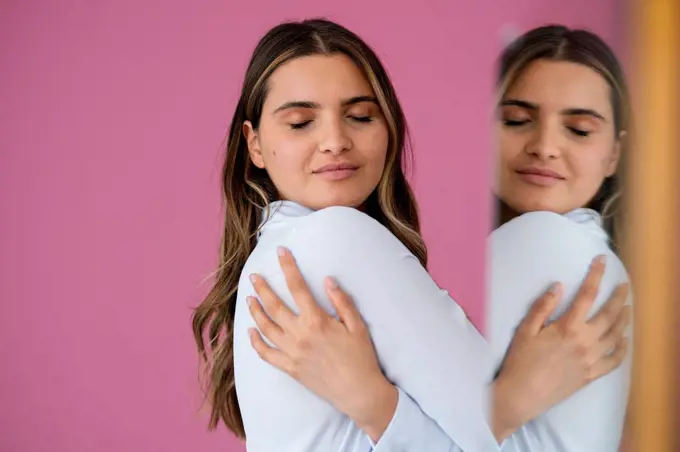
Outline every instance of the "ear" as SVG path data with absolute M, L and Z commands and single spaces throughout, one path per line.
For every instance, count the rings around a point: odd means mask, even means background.
M 606 177 L 610 177 L 615 174 L 620 160 L 621 154 L 622 141 L 626 138 L 626 131 L 621 131 L 618 136 L 615 142 L 613 151 L 611 156 L 607 164 L 606 173 Z
M 242 132 L 247 144 L 249 155 L 251 160 L 255 166 L 261 169 L 265 167 L 264 161 L 262 157 L 258 133 L 253 127 L 251 121 L 244 121 L 242 129 Z

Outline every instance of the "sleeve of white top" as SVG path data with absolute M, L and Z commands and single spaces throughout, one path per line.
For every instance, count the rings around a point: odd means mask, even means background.
M 564 283 L 564 300 L 554 317 L 564 312 L 573 299 L 580 286 L 592 260 L 599 255 L 607 255 L 607 268 L 591 315 L 601 308 L 617 285 L 629 280 L 624 267 L 602 238 L 589 231 L 588 227 L 552 213 L 538 212 L 523 215 L 496 230 L 489 238 L 491 285 L 487 308 L 488 334 L 495 364 L 499 365 L 506 352 L 515 330 L 530 307 L 531 300 L 535 300 L 555 281 Z M 527 452 L 618 452 L 625 415 L 629 388 L 630 356 L 620 368 L 597 380 L 526 425 L 504 443 L 502 451 Z
M 396 237 L 376 221 L 354 209 L 333 206 L 311 214 L 298 225 L 288 245 L 300 266 L 301 271 L 317 300 L 328 312 L 334 312 L 323 288 L 323 277 L 333 276 L 353 299 L 368 327 L 385 375 L 415 401 L 424 414 L 434 420 L 445 434 L 463 451 L 476 452 L 499 451 L 499 447 L 487 423 L 487 387 L 490 371 L 488 344 L 467 318 L 464 312 L 446 293 L 439 288 L 419 262 Z
M 373 447 L 371 452 L 410 452 L 417 451 L 440 452 L 457 452 L 461 451 L 433 420 L 425 415 L 414 401 L 402 390 L 398 387 L 399 397 L 397 408 L 390 423 L 377 444 L 368 439 Z

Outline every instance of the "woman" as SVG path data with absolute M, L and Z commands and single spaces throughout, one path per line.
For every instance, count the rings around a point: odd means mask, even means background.
M 569 323 L 561 319 L 554 323 L 571 327 L 574 333 L 566 339 L 557 326 L 539 331 L 558 293 L 550 292 L 523 323 L 524 340 L 514 347 L 512 372 L 502 370 L 493 391 L 494 399 L 505 402 L 494 414 L 493 433 L 486 422 L 486 387 L 491 370 L 486 343 L 452 299 L 438 288 L 425 270 L 426 250 L 419 231 L 416 205 L 402 170 L 405 139 L 405 120 L 390 81 L 374 53 L 353 33 L 328 21 L 316 20 L 278 25 L 261 40 L 252 57 L 231 127 L 223 181 L 227 209 L 220 267 L 215 286 L 193 317 L 194 332 L 200 350 L 209 365 L 209 398 L 212 405 L 212 427 L 221 419 L 240 437 L 247 436 L 248 450 L 333 450 L 362 451 L 378 441 L 377 449 L 408 448 L 397 435 L 382 435 L 391 419 L 416 427 L 418 438 L 407 440 L 422 450 L 498 450 L 498 442 L 526 421 L 589 382 L 581 371 L 588 360 L 574 353 L 563 354 L 564 372 L 543 364 L 557 350 L 568 350 L 574 338 L 595 338 L 586 345 L 596 364 L 592 379 L 608 373 L 620 363 L 625 346 L 609 357 L 607 349 L 620 334 L 620 293 L 593 322 L 586 322 L 580 312 L 589 308 L 592 298 L 587 292 L 574 305 L 576 311 Z M 329 403 L 260 359 L 250 346 L 248 332 L 254 325 L 246 304 L 254 293 L 248 276 L 255 273 L 267 279 L 273 289 L 286 289 L 274 252 L 290 248 L 325 311 L 312 303 L 298 303 L 299 319 L 309 319 L 310 332 L 332 308 L 322 297 L 321 278 L 333 274 L 355 298 L 369 329 L 388 382 L 377 365 L 372 347 L 360 347 L 373 376 Z M 545 394 L 528 404 L 515 396 L 528 387 L 526 377 L 548 376 Z M 378 420 L 354 415 L 363 412 L 370 394 L 382 401 Z M 597 264 L 585 288 L 597 287 L 603 264 Z M 295 317 L 280 303 L 278 312 L 267 312 L 276 320 Z M 284 368 L 275 353 L 269 361 Z M 292 307 L 291 297 L 283 299 Z
M 623 160 L 628 155 L 626 134 L 629 130 L 629 97 L 623 72 L 612 50 L 598 37 L 590 32 L 557 26 L 548 26 L 531 30 L 505 51 L 501 59 L 499 86 L 501 96 L 499 104 L 499 154 L 496 192 L 500 200 L 500 226 L 489 238 L 491 286 L 487 315 L 494 363 L 499 367 L 511 341 L 515 326 L 520 322 L 526 309 L 523 302 L 537 292 L 536 282 L 557 277 L 565 284 L 568 300 L 578 284 L 591 253 L 608 255 L 608 268 L 601 287 L 607 293 L 618 283 L 628 281 L 626 270 L 614 251 L 620 246 L 622 220 L 620 175 Z M 510 442 L 518 442 L 521 450 L 598 451 L 619 451 L 628 398 L 630 364 L 630 358 L 620 368 L 589 386 L 526 426 L 534 438 L 516 435 Z
M 583 275 L 583 269 L 594 254 L 605 253 L 611 261 L 604 279 L 605 294 L 627 278 L 625 270 L 608 244 L 611 238 L 616 244 L 620 189 L 617 170 L 625 142 L 628 97 L 622 72 L 612 52 L 598 37 L 585 31 L 571 31 L 563 27 L 542 27 L 528 33 L 507 49 L 502 58 L 499 109 L 500 136 L 499 183 L 496 190 L 500 200 L 500 227 L 490 236 L 492 282 L 490 302 L 490 338 L 495 369 L 505 360 L 503 368 L 508 374 L 515 365 L 515 357 L 507 351 L 516 328 L 525 314 L 528 300 L 540 293 L 544 284 L 559 278 L 567 285 L 567 299 L 572 297 Z M 504 450 L 614 451 L 618 449 L 627 399 L 629 361 L 623 366 L 528 424 L 506 441 Z M 254 334 L 252 343 L 264 358 L 284 369 L 294 369 L 294 376 L 338 407 L 344 395 L 370 374 L 358 372 L 371 345 L 367 338 L 341 341 L 328 333 L 339 330 L 326 327 L 324 335 L 304 327 L 302 320 L 296 325 L 274 325 L 256 303 L 252 303 L 252 311 L 262 332 L 278 331 L 273 343 L 281 349 L 276 354 Z M 374 422 L 385 426 L 393 412 L 372 412 L 373 408 L 387 404 L 374 396 L 368 396 L 362 412 L 352 414 L 355 418 L 378 419 Z M 269 312 L 280 312 L 278 299 L 261 283 L 255 286 Z M 299 279 L 292 258 L 288 257 L 281 262 L 292 281 Z M 362 324 L 341 301 L 348 323 Z M 288 335 L 309 346 L 301 354 Z M 552 357 L 555 367 L 565 361 L 557 354 Z M 496 421 L 503 416 L 503 407 L 496 406 Z M 568 317 L 588 314 L 574 308 Z M 519 333 L 515 338 L 515 347 L 525 339 Z M 307 296 L 298 287 L 295 299 Z M 525 400 L 536 397 L 536 393 L 526 393 Z M 343 368 L 348 374 L 338 383 Z M 604 341 L 601 346 L 610 347 L 614 344 Z M 522 425 L 531 417 L 520 417 Z M 625 322 L 619 322 L 615 329 L 624 327 Z M 385 435 L 392 433 L 393 421 Z M 597 304 L 601 305 L 605 298 L 600 296 Z

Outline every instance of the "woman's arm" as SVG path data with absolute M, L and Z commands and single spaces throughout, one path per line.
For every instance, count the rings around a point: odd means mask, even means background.
M 470 423 L 470 414 L 482 419 L 482 425 L 480 429 L 484 442 L 489 438 L 488 428 L 484 422 L 483 416 L 485 401 L 485 376 L 481 376 L 467 388 L 457 385 L 456 375 L 450 375 L 456 372 L 456 366 L 462 374 L 468 371 L 471 363 L 478 365 L 480 361 L 480 356 L 474 349 L 470 355 L 456 361 L 451 361 L 445 358 L 451 354 L 445 352 L 440 355 L 429 356 L 428 350 L 431 350 L 430 343 L 437 347 L 445 347 L 455 347 L 461 344 L 461 341 L 451 341 L 445 336 L 462 325 L 466 332 L 472 332 L 474 338 L 480 338 L 475 329 L 469 324 L 460 310 L 449 297 L 437 298 L 443 294 L 434 284 L 421 266 L 417 265 L 417 269 L 425 276 L 425 290 L 434 287 L 434 291 L 407 292 L 406 297 L 394 303 L 395 294 L 384 295 L 383 290 L 391 285 L 396 286 L 398 290 L 403 289 L 403 285 L 397 282 L 409 282 L 413 275 L 409 272 L 414 269 L 409 266 L 409 271 L 402 273 L 404 268 L 395 270 L 394 265 L 382 260 L 379 256 L 376 260 L 376 249 L 392 251 L 397 253 L 391 254 L 390 258 L 395 261 L 408 257 L 413 258 L 398 241 L 398 246 L 388 241 L 381 246 L 375 247 L 384 237 L 378 237 L 386 235 L 395 241 L 394 237 L 374 222 L 367 224 L 349 224 L 336 217 L 326 228 L 322 229 L 327 236 L 333 239 L 333 245 L 340 245 L 345 252 L 340 252 L 336 249 L 328 250 L 327 245 L 319 247 L 319 242 L 305 248 L 321 252 L 326 261 L 329 256 L 334 256 L 333 262 L 345 264 L 340 266 L 340 272 L 335 268 L 320 269 L 316 272 L 335 274 L 344 281 L 346 276 L 352 276 L 341 270 L 346 268 L 363 270 L 362 277 L 369 276 L 375 285 L 379 287 L 373 289 L 370 293 L 375 296 L 376 290 L 380 291 L 379 297 L 367 297 L 362 284 L 357 285 L 359 289 L 355 296 L 364 297 L 364 305 L 359 308 L 369 313 L 364 313 L 368 320 L 374 312 L 380 315 L 382 309 L 382 317 L 389 317 L 391 311 L 401 313 L 404 320 L 392 319 L 393 324 L 390 329 L 392 333 L 387 349 L 391 347 L 396 353 L 401 355 L 394 358 L 397 363 L 404 366 L 395 370 L 403 372 L 399 376 L 395 372 L 391 373 L 397 381 L 400 377 L 404 382 L 404 386 L 410 386 L 424 394 L 424 401 L 438 411 L 455 412 L 457 408 L 461 409 L 459 416 L 467 417 L 461 425 L 465 426 Z M 298 304 L 297 308 L 300 309 L 300 316 L 296 317 L 299 321 L 309 321 L 309 316 L 302 312 L 303 305 L 314 305 L 314 296 L 322 301 L 326 301 L 325 306 L 327 312 L 332 312 L 333 308 L 325 297 L 317 295 L 324 292 L 318 290 L 316 294 L 310 295 L 303 283 L 289 285 L 294 298 Z M 440 311 L 435 310 L 435 316 L 425 314 L 424 318 L 429 319 L 428 328 L 422 328 L 422 333 L 415 335 L 405 335 L 404 324 L 408 327 L 409 323 L 406 319 L 414 320 L 418 323 L 423 321 L 423 316 L 419 313 L 423 310 L 413 304 L 413 300 L 421 300 L 427 304 L 424 310 L 431 312 L 433 306 L 440 306 L 444 309 Z M 353 400 L 357 400 L 356 394 L 358 390 L 358 385 L 353 386 L 351 391 L 346 391 L 342 394 L 329 394 L 326 390 L 329 388 L 316 389 L 302 379 L 301 382 L 317 393 L 321 392 L 325 397 L 336 405 L 349 403 Z M 312 316 L 312 328 L 300 329 L 309 337 L 314 337 L 314 328 L 319 328 L 319 316 Z M 265 358 L 273 364 L 299 379 L 300 375 L 291 372 L 278 360 L 269 356 Z M 296 252 L 303 271 L 308 280 L 314 282 L 316 277 L 305 272 L 304 261 L 313 262 L 313 259 L 306 259 Z M 477 403 L 470 403 L 469 394 L 469 387 L 481 394 L 480 399 Z M 314 235 L 310 233 L 309 228 L 301 228 L 300 232 L 304 232 L 305 242 L 308 246 L 310 238 L 314 243 Z M 374 258 L 360 263 L 351 261 L 352 255 L 355 260 L 357 256 L 365 256 L 367 252 Z M 287 289 L 275 281 L 270 280 L 279 294 L 287 293 Z M 307 344 L 293 344 L 292 349 L 303 350 L 310 350 Z M 386 372 L 390 377 L 390 368 L 394 369 L 390 364 L 389 360 L 385 360 L 383 355 L 383 362 Z M 448 398 L 442 397 L 442 393 L 450 393 L 458 391 L 459 397 Z M 437 419 L 445 430 L 445 424 L 450 420 L 444 412 L 442 420 Z M 372 264 L 377 264 L 372 267 L 380 270 L 375 274 L 367 275 L 365 270 L 370 269 Z M 459 403 L 451 410 L 451 400 L 457 401 L 462 398 L 463 404 Z M 337 344 L 331 344 L 325 352 L 338 350 Z M 455 306 L 454 317 L 450 316 L 445 310 Z M 344 241 L 338 238 L 342 235 L 344 230 L 350 232 Z M 372 239 L 368 241 L 357 240 L 358 235 Z M 332 380 L 336 381 L 342 377 L 332 373 Z M 423 402 L 416 396 L 412 394 L 424 410 Z M 342 412 L 352 411 L 345 407 L 338 407 Z M 442 388 L 442 390 L 435 392 L 431 391 L 433 387 Z M 369 395 L 362 397 L 368 400 L 376 400 Z M 315 342 L 313 349 L 318 352 L 318 342 Z M 275 320 L 281 325 L 279 316 L 275 315 Z M 301 301 L 306 297 L 310 299 L 309 303 Z M 379 303 L 380 300 L 387 300 L 389 304 Z M 466 405 L 470 407 L 467 411 L 460 405 Z M 333 358 L 346 355 L 336 353 Z M 373 328 L 372 332 L 375 338 L 377 330 Z M 380 344 L 376 343 L 379 355 L 380 353 Z M 399 407 L 393 421 L 398 418 Z M 305 247 L 300 246 L 298 251 L 304 251 Z M 491 448 L 492 441 L 487 441 L 487 445 Z M 356 245 L 360 245 L 360 250 L 354 249 Z M 349 366 L 350 369 L 356 370 L 356 366 Z M 452 438 L 456 438 L 456 436 L 447 432 Z M 361 230 L 361 234 L 355 234 L 357 230 Z M 436 295 L 428 299 L 427 295 Z M 437 300 L 441 300 L 444 304 L 439 304 Z M 448 372 L 453 366 L 454 372 Z M 320 378 L 321 383 L 323 387 L 323 378 Z M 319 261 L 320 255 L 314 260 Z M 288 304 L 292 306 L 289 297 Z M 471 450 L 486 450 L 477 448 Z M 317 282 L 323 278 L 318 277 Z M 375 229 L 376 226 L 383 229 Z M 340 260 L 334 258 L 340 256 Z M 414 274 L 419 275 L 418 270 Z M 492 447 L 496 445 L 495 440 Z M 266 278 L 270 279 L 271 274 Z M 258 321 L 259 326 L 263 325 Z M 470 376 L 467 374 L 462 377 Z M 542 320 L 539 325 L 543 324 Z M 353 350 L 357 349 L 356 345 Z M 321 361 L 329 361 L 325 359 Z
M 335 277 L 355 300 L 361 300 L 358 309 L 365 321 L 385 375 L 413 399 L 426 414 L 436 420 L 441 428 L 463 451 L 484 451 L 499 450 L 486 421 L 487 392 L 486 385 L 489 379 L 490 366 L 486 341 L 470 323 L 461 308 L 443 291 L 438 288 L 424 268 L 400 241 L 373 219 L 353 209 L 333 207 L 310 214 L 296 226 L 295 234 L 280 243 L 292 251 L 313 295 L 325 313 L 333 313 L 334 309 L 324 290 L 323 282 L 326 276 Z M 262 275 L 288 307 L 301 312 L 305 308 L 292 301 L 297 289 L 292 287 L 293 297 L 288 291 L 282 274 Z M 310 329 L 318 323 L 317 317 L 299 316 L 310 319 Z
M 517 328 L 529 306 L 528 301 L 543 291 L 546 286 L 556 280 L 564 282 L 565 298 L 556 311 L 553 319 L 566 310 L 583 280 L 589 262 L 597 255 L 607 255 L 607 267 L 602 279 L 601 290 L 586 318 L 601 308 L 617 285 L 629 282 L 625 270 L 600 235 L 592 234 L 588 227 L 551 213 L 537 212 L 520 216 L 496 231 L 489 237 L 491 282 L 489 302 L 487 306 L 488 333 L 495 364 L 499 366 L 504 358 Z M 527 424 L 522 432 L 509 440 L 517 450 L 570 452 L 584 450 L 596 452 L 613 452 L 618 450 L 628 398 L 630 360 L 629 356 L 622 366 L 602 377 Z
M 350 417 L 377 445 L 375 450 L 426 450 L 434 452 L 446 452 L 459 450 L 434 422 L 422 412 L 410 397 L 387 381 L 380 371 L 366 326 L 350 299 L 334 284 L 326 284 L 328 296 L 337 314 L 337 319 L 321 311 L 309 292 L 292 256 L 284 251 L 279 261 L 288 285 L 300 309 L 300 315 L 295 316 L 261 278 L 255 278 L 254 285 L 261 302 L 250 296 L 251 313 L 262 333 L 273 342 L 275 348 L 266 344 L 256 330 L 251 331 L 251 343 L 262 359 L 286 372 L 317 395 L 331 402 L 337 409 Z M 616 291 L 595 318 L 588 322 L 577 321 L 593 303 L 604 268 L 596 263 L 591 268 L 567 314 L 548 328 L 544 326 L 557 304 L 559 291 L 550 291 L 536 301 L 518 329 L 500 377 L 491 384 L 493 403 L 492 427 L 497 440 L 501 441 L 526 422 L 575 391 L 573 383 L 563 384 L 575 375 L 574 370 L 590 368 L 585 381 L 609 372 L 620 364 L 625 349 L 620 349 L 615 355 L 589 360 L 587 355 L 598 356 L 607 345 L 607 336 L 613 345 L 622 333 L 610 325 L 621 324 L 620 309 L 626 299 L 625 290 Z M 611 328 L 610 332 L 602 339 L 585 348 L 588 353 L 573 353 L 575 343 L 581 347 L 588 337 L 598 337 Z M 532 448 L 517 448 L 517 441 L 509 441 L 503 449 L 530 451 Z M 559 332 L 566 327 L 570 327 L 569 339 L 561 339 Z M 532 432 L 522 428 L 514 436 L 532 437 Z M 262 306 L 272 315 L 273 319 L 266 314 Z M 395 410 L 397 391 L 399 402 Z
M 340 411 L 346 414 L 367 434 L 376 451 L 427 450 L 431 452 L 451 452 L 460 450 L 432 419 L 426 416 L 418 406 L 406 393 L 389 382 L 381 372 L 366 325 L 350 299 L 332 280 L 327 279 L 326 291 L 337 315 L 337 319 L 320 309 L 311 295 L 290 253 L 282 249 L 280 262 L 288 287 L 294 295 L 299 312 L 298 316 L 285 306 L 262 278 L 254 276 L 253 284 L 261 302 L 250 296 L 248 300 L 251 313 L 263 335 L 273 343 L 274 347 L 267 345 L 256 329 L 250 331 L 251 342 L 261 358 L 292 376 L 310 390 L 330 402 Z M 513 404 L 517 399 L 511 386 L 494 384 L 493 396 L 495 404 L 499 403 L 510 410 L 496 410 L 502 415 L 494 417 L 494 431 L 505 437 L 521 425 L 519 419 L 528 416 L 514 407 L 527 404 Z M 528 318 L 530 324 L 543 325 L 551 310 L 533 309 Z M 541 301 L 549 300 L 554 294 L 547 294 Z

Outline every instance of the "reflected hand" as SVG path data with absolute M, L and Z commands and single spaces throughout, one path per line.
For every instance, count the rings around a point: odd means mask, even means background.
M 556 308 L 561 297 L 562 288 L 559 284 L 537 301 L 518 328 L 502 365 L 500 373 L 494 385 L 494 431 L 499 440 L 518 428 L 595 380 L 609 373 L 620 366 L 627 354 L 628 340 L 623 334 L 630 321 L 630 306 L 624 306 L 628 297 L 629 287 L 627 283 L 619 285 L 601 310 L 591 320 L 587 318 L 598 293 L 605 266 L 603 259 L 595 259 L 575 299 L 567 312 L 551 324 L 546 323 Z

